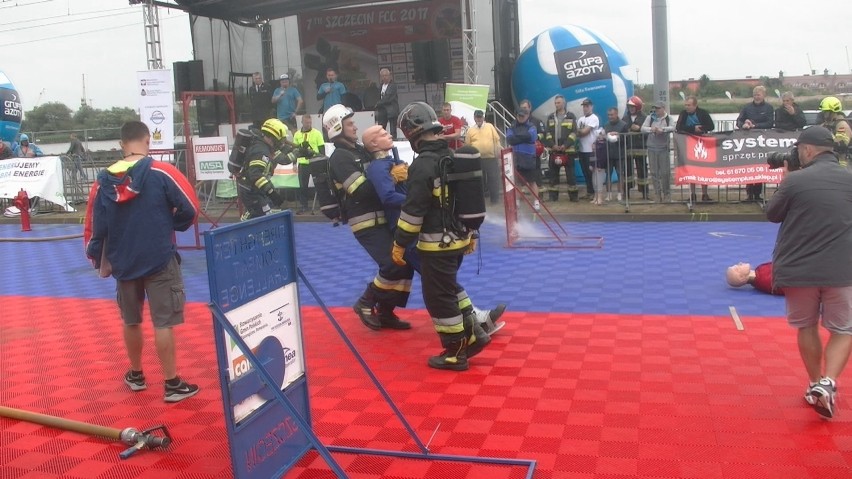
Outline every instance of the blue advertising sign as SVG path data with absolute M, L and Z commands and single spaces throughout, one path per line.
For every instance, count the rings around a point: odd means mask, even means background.
M 310 412 L 298 297 L 292 217 L 289 210 L 281 213 L 205 232 L 205 244 L 212 309 L 214 314 L 214 333 L 225 417 L 229 438 L 234 478 L 279 478 L 315 444 L 316 438 L 310 430 Z

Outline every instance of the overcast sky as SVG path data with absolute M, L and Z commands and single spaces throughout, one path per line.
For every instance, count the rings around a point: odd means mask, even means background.
M 85 74 L 86 97 L 96 109 L 117 106 L 136 107 L 136 71 L 147 69 L 144 29 L 141 6 L 128 6 L 127 0 L 0 0 L 0 67 L 15 84 L 22 98 L 24 109 L 29 111 L 39 102 L 60 101 L 76 110 L 80 104 Z M 806 74 L 811 67 L 821 73 L 826 68 L 832 72 L 846 73 L 850 71 L 848 50 L 852 45 L 848 30 L 850 8 L 841 0 L 812 0 L 805 2 L 770 0 L 718 0 L 703 3 L 690 0 L 668 0 L 670 80 L 697 78 L 706 73 L 712 79 L 739 78 L 749 75 L 775 77 L 780 69 L 789 75 Z M 651 0 L 521 0 L 521 47 L 539 33 L 552 26 L 570 24 L 584 26 L 603 33 L 619 45 L 638 72 L 639 83 L 651 83 L 653 79 Z M 164 64 L 193 59 L 187 15 L 178 11 L 159 8 Z M 843 22 L 835 30 L 830 22 L 835 16 Z

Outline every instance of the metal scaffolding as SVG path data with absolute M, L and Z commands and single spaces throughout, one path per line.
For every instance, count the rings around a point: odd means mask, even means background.
M 462 18 L 463 64 L 464 62 L 464 82 L 467 84 L 478 84 L 476 35 L 475 20 L 476 9 L 473 0 L 461 0 Z
M 153 0 L 147 0 L 142 2 L 145 33 L 146 49 L 148 68 L 151 70 L 164 68 L 163 64 L 162 53 L 160 38 L 160 27 L 158 9 Z

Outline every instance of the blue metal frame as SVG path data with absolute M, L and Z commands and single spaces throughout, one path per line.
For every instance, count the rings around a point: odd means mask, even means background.
M 295 238 L 291 211 L 281 213 L 208 231 L 204 234 L 214 334 L 225 418 L 234 476 L 238 479 L 277 478 L 283 475 L 313 447 L 340 478 L 346 474 L 312 431 L 307 380 L 307 367 L 304 375 L 282 390 L 226 317 L 225 313 L 259 298 L 276 289 L 292 283 L 298 288 L 295 261 Z M 234 342 L 251 365 L 253 374 L 258 374 L 273 397 L 238 423 L 235 421 L 230 393 L 230 380 L 227 353 L 228 338 Z M 237 276 L 233 264 L 248 255 L 254 261 L 259 253 L 270 255 L 268 267 L 244 268 Z M 263 284 L 266 288 L 259 288 L 234 299 L 224 292 L 245 283 L 247 279 L 258 280 L 253 286 Z M 223 246 L 229 246 L 225 252 Z

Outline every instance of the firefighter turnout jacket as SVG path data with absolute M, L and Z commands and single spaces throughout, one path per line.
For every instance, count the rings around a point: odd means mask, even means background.
M 436 254 L 457 255 L 468 247 L 470 240 L 470 234 L 459 230 L 451 208 L 445 206 L 454 204 L 448 185 L 442 184 L 440 169 L 442 159 L 454 157 L 445 140 L 424 141 L 420 146 L 422 150 L 409 167 L 406 199 L 403 205 L 394 238 L 396 243 L 402 246 L 407 246 L 417 240 L 417 250 L 425 253 Z
M 549 116 L 545 125 L 545 134 L 542 142 L 545 147 L 551 148 L 555 146 L 566 146 L 565 153 L 574 153 L 575 151 L 577 120 L 574 114 L 566 110 L 564 116 L 560 121 L 555 112 Z
M 360 146 L 353 147 L 338 141 L 328 161 L 328 179 L 333 184 L 334 190 L 327 188 L 317 188 L 318 199 L 323 210 L 338 204 L 338 199 L 342 193 L 341 205 L 344 211 L 342 213 L 354 234 L 369 228 L 386 224 L 384 208 L 373 186 L 366 178 L 364 163 L 370 161 L 370 154 Z

